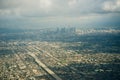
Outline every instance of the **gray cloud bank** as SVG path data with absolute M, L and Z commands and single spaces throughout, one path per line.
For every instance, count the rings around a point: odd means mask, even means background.
M 104 13 L 120 13 L 120 0 L 0 0 L 0 14 L 3 15 L 16 15 L 33 16 L 59 16 L 70 15 L 74 16 L 75 15 L 79 15 L 77 16 L 84 14 L 95 13 L 99 14 Z
M 120 0 L 0 0 L 0 17 L 1 19 L 6 18 L 14 18 L 12 17 L 17 18 L 15 17 L 22 18 L 28 18 L 32 20 L 33 20 L 34 17 L 35 20 L 44 21 L 49 21 L 54 20 L 62 21 L 65 22 L 62 20 L 70 20 L 74 22 L 75 21 L 80 21 L 82 22 L 91 20 L 94 21 L 98 20 L 99 21 L 106 21 L 111 19 L 115 19 L 111 21 L 118 21 L 120 17 Z M 38 19 L 35 19 L 36 18 Z M 106 19 L 103 19 L 104 18 Z

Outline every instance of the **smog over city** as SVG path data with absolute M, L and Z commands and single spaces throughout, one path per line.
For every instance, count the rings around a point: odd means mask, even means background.
M 0 80 L 120 80 L 120 0 L 0 0 Z

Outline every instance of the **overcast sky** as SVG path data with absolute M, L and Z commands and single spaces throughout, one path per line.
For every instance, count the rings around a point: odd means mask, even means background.
M 26 21 L 28 24 L 32 22 L 33 24 L 35 23 L 44 24 L 42 23 L 46 24 L 53 23 L 51 24 L 57 23 L 70 24 L 74 23 L 73 24 L 79 23 L 83 24 L 94 23 L 104 23 L 106 22 L 108 24 L 112 22 L 112 23 L 119 24 L 120 22 L 120 0 L 0 0 L 0 24 L 7 24 L 6 21 L 11 21 L 11 24 L 14 23 L 14 19 L 16 22 L 17 20 L 22 22 Z M 1 26 L 3 27 L 5 25 L 0 25 Z

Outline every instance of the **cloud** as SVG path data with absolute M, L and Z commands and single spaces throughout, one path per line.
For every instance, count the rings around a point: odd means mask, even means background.
M 14 14 L 18 13 L 25 16 L 26 15 L 37 16 L 35 15 L 39 16 L 43 16 L 41 15 L 45 16 L 46 14 L 46 16 L 50 15 L 55 16 L 59 15 L 57 16 L 71 15 L 71 16 L 75 15 L 79 16 L 78 15 L 98 13 L 99 14 L 109 12 L 116 12 L 120 11 L 120 0 L 0 0 L 0 10 L 4 12 L 1 12 L 1 14 L 5 13 L 7 11 L 5 10 L 10 11 Z
M 119 12 L 120 14 L 120 0 L 110 0 L 112 1 L 107 1 L 103 3 L 104 5 L 103 6 L 103 10 L 111 12 Z
M 44 22 L 52 21 L 54 22 L 56 21 L 61 22 L 70 21 L 70 23 L 75 22 L 80 22 L 101 21 L 105 21 L 103 22 L 114 19 L 114 21 L 117 21 L 120 16 L 120 0 L 0 0 L 0 19 L 7 18 L 5 19 L 15 17 L 26 19 L 27 17 L 30 20 L 34 19 L 33 18 L 39 21 Z M 117 14 L 117 18 L 116 16 Z
M 46 8 L 47 9 L 51 7 L 52 5 L 52 1 L 50 0 L 40 0 L 40 7 L 42 8 Z
M 74 6 L 77 4 L 77 0 L 70 0 L 69 2 L 68 0 L 68 5 L 73 7 Z
M 0 10 L 4 12 L 5 14 L 5 10 L 6 10 L 10 11 L 10 15 L 11 13 L 15 15 L 16 13 L 23 16 L 44 16 L 45 18 L 45 14 L 47 16 L 75 16 L 76 14 L 76 16 L 80 15 L 78 16 L 85 14 L 94 13 L 101 12 L 98 10 L 100 10 L 102 2 L 104 2 L 104 0 L 0 0 Z
M 14 8 L 19 6 L 20 2 L 21 1 L 11 0 L 0 0 L 0 9 L 6 9 L 10 8 L 8 9 Z

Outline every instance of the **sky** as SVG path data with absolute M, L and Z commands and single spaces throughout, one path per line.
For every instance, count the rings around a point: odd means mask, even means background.
M 103 24 L 107 24 L 120 25 L 120 0 L 0 0 L 0 27 L 8 27 L 12 28 L 17 27 L 21 27 L 26 28 L 24 27 L 30 28 L 34 28 L 48 26 L 69 25 L 73 25 L 78 24 L 80 25 L 85 24 L 99 24 L 97 25 Z

